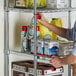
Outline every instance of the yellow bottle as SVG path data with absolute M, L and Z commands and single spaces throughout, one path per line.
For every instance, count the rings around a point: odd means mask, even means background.
M 63 26 L 62 19 L 60 18 L 52 18 L 51 24 L 53 24 L 54 25 L 62 28 Z M 57 36 L 53 31 L 51 34 L 52 40 L 57 40 Z
M 49 34 L 50 36 L 51 34 L 50 30 L 40 23 L 38 21 L 37 25 L 40 26 L 40 37 L 42 40 L 45 36 L 45 35 Z M 48 20 L 45 21 L 50 22 Z
M 45 7 L 46 5 L 46 0 L 41 0 L 41 7 Z
M 63 23 L 61 18 L 56 18 L 57 24 L 57 26 L 62 28 L 63 27 Z
M 61 18 L 57 18 L 57 26 L 63 28 L 63 23 Z M 60 36 L 57 35 L 58 40 L 64 40 L 64 38 Z M 60 30 L 59 32 L 61 32 Z
M 57 40 L 57 35 L 53 32 L 51 32 L 51 40 Z M 57 23 L 56 18 L 52 18 L 51 24 L 57 26 Z
M 26 3 L 25 4 L 27 9 L 29 6 L 29 0 L 26 0 Z

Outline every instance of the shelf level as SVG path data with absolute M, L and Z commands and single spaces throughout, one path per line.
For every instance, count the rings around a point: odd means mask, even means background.
M 29 9 L 19 8 L 9 8 L 9 11 L 20 12 L 24 12 L 29 13 L 27 12 L 31 13 L 34 12 L 33 9 Z
M 14 50 L 10 50 L 10 53 L 8 54 L 15 54 L 13 55 L 23 56 L 34 57 L 34 54 L 28 53 L 24 53 L 18 52 Z M 51 60 L 52 58 L 47 56 L 39 55 L 37 55 L 37 59 L 44 60 Z M 60 58 L 61 58 L 65 56 L 60 56 Z
M 34 55 L 29 53 L 24 53 L 18 52 L 14 50 L 10 50 L 9 54 L 12 55 L 22 56 L 26 57 L 26 56 L 32 59 L 33 57 L 34 59 Z M 48 63 L 50 62 L 48 61 L 52 59 L 51 58 L 43 56 L 37 55 L 37 61 Z
M 37 12 L 49 13 L 52 12 L 65 12 L 72 11 L 76 11 L 76 8 L 61 8 L 57 9 L 45 8 L 41 9 L 43 8 L 39 9 L 37 9 Z M 32 13 L 34 12 L 33 9 L 29 9 L 19 8 L 9 8 L 9 11 L 22 12 L 24 12 L 29 13 L 27 12 Z
M 23 53 L 12 50 L 11 49 L 9 54 L 12 54 L 20 56 L 25 56 L 34 57 L 34 54 L 28 53 Z M 38 60 L 39 59 L 46 60 L 51 60 L 51 57 L 44 56 L 40 55 L 37 55 Z

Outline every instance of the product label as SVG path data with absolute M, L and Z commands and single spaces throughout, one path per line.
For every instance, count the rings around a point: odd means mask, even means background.
M 68 1 L 66 0 L 47 0 L 47 7 L 50 8 L 63 8 L 68 7 Z
M 21 52 L 26 52 L 28 48 L 28 40 L 25 36 L 24 38 L 25 31 L 23 32 L 22 30 L 21 35 Z
M 44 48 L 43 44 L 44 46 L 43 41 L 39 40 L 38 39 L 37 46 L 37 52 L 38 54 L 42 54 L 43 56 L 44 52 Z
M 28 41 L 26 37 L 23 37 L 23 47 L 26 52 L 28 49 Z
M 34 53 L 34 41 L 35 40 L 31 39 L 31 53 Z
M 26 1 L 24 0 L 16 0 L 16 6 L 22 7 L 26 7 L 25 6 Z
M 44 53 L 45 55 L 49 55 L 49 48 L 48 44 L 45 43 L 44 48 Z
M 13 65 L 13 69 L 24 72 L 26 72 L 26 67 L 21 66 L 14 64 Z
M 49 42 L 45 42 L 44 47 L 45 51 L 44 52 L 45 55 L 58 55 L 59 51 L 59 43 L 57 42 L 51 42 L 47 41 Z
M 44 75 L 46 75 L 51 74 L 49 75 L 53 74 L 54 76 L 54 74 L 59 76 L 63 76 L 62 75 L 58 75 L 58 73 L 63 73 L 63 68 L 59 68 L 54 71 L 50 70 L 52 69 L 46 70 L 44 70 Z
M 29 29 L 29 39 L 32 39 L 34 36 L 34 25 L 31 25 Z
M 34 75 L 34 69 L 32 68 L 28 68 L 28 74 Z M 42 70 L 37 70 L 37 76 L 42 75 Z

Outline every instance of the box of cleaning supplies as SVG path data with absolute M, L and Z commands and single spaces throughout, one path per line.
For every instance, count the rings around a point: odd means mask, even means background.
M 44 47 L 45 51 L 44 49 L 44 54 L 48 56 L 54 56 L 52 55 L 58 56 L 59 52 L 59 42 L 58 41 L 54 41 L 48 40 L 44 42 Z
M 12 62 L 12 76 L 34 76 L 34 61 L 32 60 L 27 60 L 25 61 L 20 61 Z M 49 75 L 53 76 L 57 76 L 55 75 L 60 76 L 62 76 L 63 72 L 63 67 L 57 68 L 57 69 L 52 66 L 51 64 L 42 62 L 37 62 L 37 76 L 51 76 Z
M 68 0 L 47 0 L 47 8 L 67 8 L 68 6 Z
M 26 0 L 15 0 L 15 7 L 26 7 Z

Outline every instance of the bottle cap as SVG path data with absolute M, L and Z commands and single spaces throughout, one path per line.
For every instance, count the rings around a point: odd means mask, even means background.
M 53 71 L 55 71 L 57 69 L 53 67 L 49 68 Z
M 56 18 L 52 18 L 52 20 L 56 20 Z
M 27 26 L 22 26 L 22 31 L 27 31 Z
M 40 31 L 40 26 L 37 26 L 37 31 Z
M 39 13 L 37 13 L 37 19 L 40 19 L 41 17 Z

